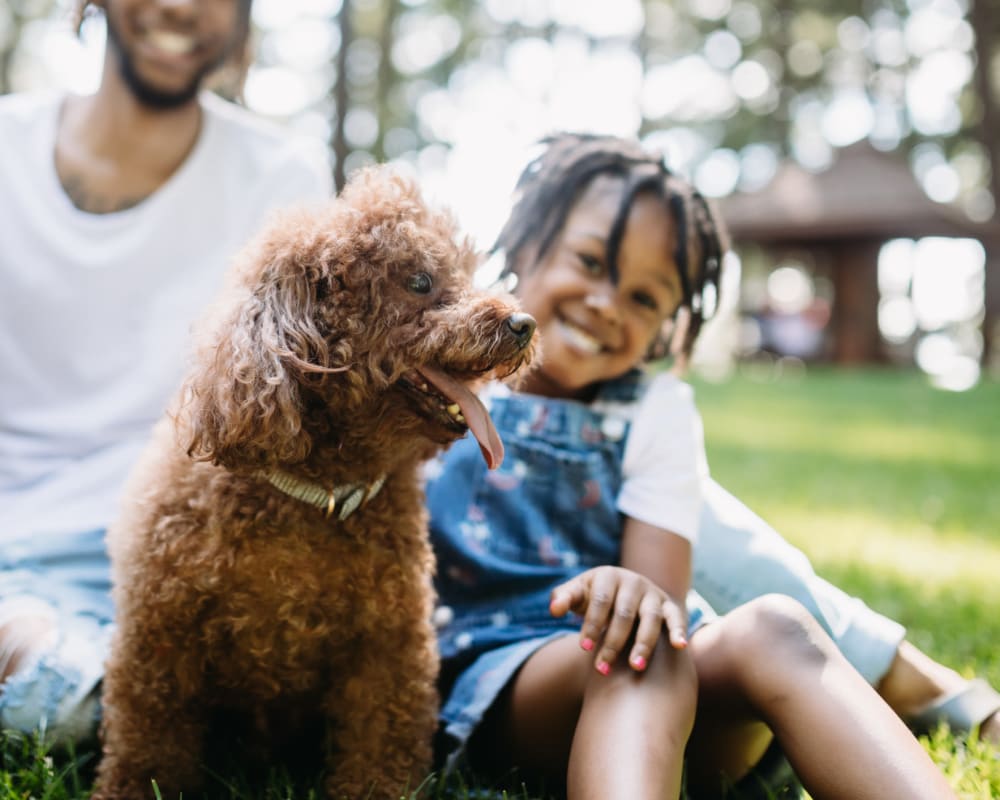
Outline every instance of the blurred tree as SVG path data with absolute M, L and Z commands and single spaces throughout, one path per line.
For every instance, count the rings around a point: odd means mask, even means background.
M 990 184 L 994 200 L 994 219 L 1000 215 L 1000 81 L 997 76 L 1000 69 L 1000 15 L 996 6 L 990 11 L 988 0 L 975 0 L 970 12 L 970 19 L 975 36 L 976 65 L 974 75 L 974 88 L 980 104 L 980 123 L 978 127 L 979 141 L 989 156 L 992 167 Z
M 986 216 L 979 189 L 992 186 L 992 194 L 1000 194 L 999 170 L 989 169 L 998 151 L 996 97 L 989 85 L 997 53 L 997 29 L 1000 19 L 988 0 L 980 0 L 970 7 L 958 0 L 818 0 L 808 3 L 773 0 L 643 0 L 648 27 L 639 45 L 646 65 L 692 55 L 728 77 L 733 101 L 710 118 L 690 121 L 705 129 L 713 145 L 741 153 L 745 147 L 765 143 L 813 168 L 827 164 L 834 148 L 868 137 L 881 149 L 913 149 L 928 143 L 952 161 L 959 156 L 963 199 L 979 201 L 973 212 L 980 220 Z M 677 121 L 674 114 L 644 118 L 644 133 Z M 926 95 L 928 86 L 934 90 L 933 106 Z
M 336 19 L 341 41 L 335 57 L 337 77 L 331 90 L 333 123 L 331 142 L 336 161 L 334 182 L 341 187 L 346 174 L 361 164 L 415 154 L 422 147 L 436 141 L 419 114 L 420 102 L 429 92 L 445 89 L 458 66 L 468 59 L 485 36 L 477 3 L 469 0 L 342 0 Z
M 331 145 L 334 158 L 334 186 L 338 190 L 343 187 L 346 179 L 345 164 L 350 151 L 350 145 L 347 140 L 346 129 L 346 119 L 350 96 L 350 86 L 348 78 L 349 54 L 354 35 L 353 16 L 353 8 L 354 4 L 352 0 L 343 0 L 337 20 L 340 37 L 340 42 L 336 57 L 336 79 L 332 88 L 335 116 Z
M 988 0 L 975 0 L 970 15 L 976 43 L 975 88 L 981 107 L 978 131 L 980 144 L 988 155 L 990 167 L 990 187 L 993 200 L 993 221 L 1000 223 L 1000 77 L 1000 18 L 995 7 L 990 10 Z M 993 364 L 1000 349 L 1000 260 L 1000 255 L 995 252 L 989 254 L 985 276 L 982 362 L 986 364 Z

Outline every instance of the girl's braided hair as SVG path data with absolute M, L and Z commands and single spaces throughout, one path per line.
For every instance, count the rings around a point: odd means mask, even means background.
M 682 358 L 689 357 L 702 324 L 717 306 L 722 256 L 728 246 L 723 226 L 704 197 L 666 167 L 662 157 L 643 148 L 638 142 L 610 136 L 562 133 L 543 139 L 544 151 L 527 165 L 518 180 L 513 209 L 492 250 L 504 250 L 505 263 L 501 278 L 537 267 L 559 235 L 576 200 L 598 175 L 620 176 L 626 182 L 606 246 L 606 264 L 612 282 L 617 282 L 617 258 L 629 213 L 638 195 L 650 193 L 662 199 L 677 228 L 676 251 L 670 254 L 678 266 L 682 290 L 680 309 L 687 309 L 689 320 L 681 341 L 675 343 Z M 654 343 L 647 358 L 659 358 L 667 355 L 671 336 L 660 335 Z M 706 289 L 712 297 L 711 308 L 706 308 Z

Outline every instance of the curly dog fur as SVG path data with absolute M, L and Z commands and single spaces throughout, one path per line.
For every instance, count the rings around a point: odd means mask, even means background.
M 153 441 L 131 478 L 122 515 L 109 533 L 118 624 L 104 686 L 103 752 L 96 799 L 148 797 L 154 778 L 166 798 L 197 790 L 216 711 L 242 709 L 251 729 L 270 746 L 317 714 L 322 720 L 327 792 L 331 798 L 397 798 L 416 787 L 429 770 L 437 707 L 431 554 L 419 472 L 420 462 L 473 427 L 489 461 L 499 458 L 490 423 L 483 423 L 464 386 L 491 376 L 505 377 L 531 359 L 533 322 L 507 299 L 471 288 L 475 256 L 466 243 L 456 243 L 452 218 L 426 208 L 413 184 L 380 168 L 361 172 L 325 210 L 291 212 L 265 231 L 239 257 L 223 300 L 209 317 L 195 366 L 172 412 L 158 425 Z M 308 485 L 371 484 L 386 475 L 384 487 L 343 521 L 267 482 L 276 469 Z

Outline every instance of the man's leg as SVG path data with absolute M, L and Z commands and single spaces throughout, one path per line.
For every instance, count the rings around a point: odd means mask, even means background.
M 110 567 L 104 544 L 104 530 L 35 537 L 8 548 L 0 577 L 0 682 L 0 726 L 27 732 L 43 730 L 47 739 L 60 742 L 85 740 L 95 736 L 100 709 L 99 688 L 112 631 L 113 605 L 110 595 Z
M 22 595 L 4 599 L 0 604 L 0 619 L 6 620 L 0 627 L 0 649 L 17 653 L 20 657 L 8 663 L 7 673 L 0 687 L 0 726 L 28 733 L 42 730 L 47 740 L 58 743 L 86 741 L 95 737 L 100 714 L 99 687 L 112 627 L 88 615 L 61 614 L 43 601 Z
M 807 557 L 717 483 L 711 482 L 706 490 L 698 542 L 694 550 L 693 585 L 721 614 L 765 593 L 782 593 L 799 601 L 818 620 L 847 659 L 905 720 L 925 725 L 938 716 L 957 729 L 966 729 L 982 723 L 981 735 L 1000 743 L 1000 696 L 980 683 L 971 683 L 905 641 L 905 629 L 816 575 Z
M 759 596 L 770 593 L 784 594 L 798 600 L 817 619 L 853 666 L 874 686 L 888 673 L 906 631 L 901 625 L 873 611 L 859 599 L 850 596 L 817 575 L 805 554 L 786 541 L 768 524 L 714 481 L 706 487 L 698 541 L 694 549 L 693 568 L 693 587 L 720 613 L 725 613 Z

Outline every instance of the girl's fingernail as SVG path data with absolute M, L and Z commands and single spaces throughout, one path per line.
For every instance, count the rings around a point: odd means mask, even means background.
M 581 647 L 586 651 L 591 651 L 594 647 L 594 641 L 589 638 L 585 637 L 581 642 Z
M 642 656 L 638 656 L 633 659 L 633 664 L 636 669 L 640 670 L 644 670 L 647 664 L 646 659 Z
M 675 645 L 675 649 L 683 649 L 687 647 L 688 643 L 687 639 L 684 637 L 679 637 Z
M 601 661 L 596 665 L 596 669 L 603 675 L 607 676 L 611 670 L 611 666 L 607 662 Z

